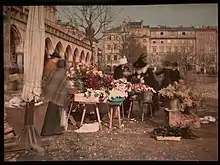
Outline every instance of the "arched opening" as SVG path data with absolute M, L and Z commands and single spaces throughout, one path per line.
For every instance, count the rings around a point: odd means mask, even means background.
M 23 73 L 24 60 L 23 53 L 21 54 L 22 53 L 17 51 L 20 51 L 17 49 L 21 48 L 22 44 L 21 40 L 21 36 L 19 31 L 15 25 L 13 25 L 11 26 L 10 35 L 10 49 L 11 51 L 10 58 L 11 66 L 12 64 L 13 68 L 15 68 L 19 69 L 20 72 Z M 19 57 L 18 55 L 19 52 Z
M 69 44 L 66 48 L 64 55 L 64 57 L 67 63 L 68 67 L 68 68 L 72 66 L 73 64 L 72 55 L 71 57 L 72 51 L 72 50 Z
M 80 62 L 83 62 L 84 64 L 85 60 L 85 55 L 83 49 L 80 56 Z
M 74 51 L 73 60 L 74 64 L 77 64 L 75 63 L 79 61 L 79 53 L 77 47 Z
M 63 47 L 61 43 L 62 42 L 58 42 L 55 48 L 54 52 L 58 53 L 60 56 L 63 52 Z
M 49 57 L 49 56 L 52 52 L 52 44 L 51 40 L 47 37 L 45 40 L 45 48 L 44 61 L 44 67 L 48 61 Z
M 107 66 L 105 69 L 106 74 L 107 73 L 111 73 L 111 66 Z
M 85 62 L 88 63 L 89 63 L 89 53 L 87 51 Z

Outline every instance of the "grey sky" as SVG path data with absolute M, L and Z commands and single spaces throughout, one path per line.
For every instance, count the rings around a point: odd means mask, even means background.
M 178 26 L 180 25 L 185 26 L 196 26 L 200 25 L 211 26 L 218 26 L 218 4 L 178 4 L 174 5 L 149 5 L 127 6 L 112 6 L 112 8 L 113 12 L 117 13 L 123 9 L 123 10 L 112 23 L 110 27 L 116 27 L 120 25 L 123 21 L 124 19 L 129 17 L 131 21 L 138 21 L 143 20 L 145 25 L 155 26 L 159 25 Z M 58 7 L 59 16 L 61 20 L 66 21 L 64 14 L 58 5 L 57 9 Z M 102 44 L 102 42 L 99 42 L 100 47 Z M 100 35 L 102 34 L 98 34 L 98 38 Z
M 129 16 L 132 21 L 138 20 L 143 20 L 145 25 L 155 26 L 160 25 L 178 26 L 179 25 L 187 26 L 196 25 L 194 26 L 201 25 L 214 26 L 218 26 L 218 5 L 216 4 L 178 4 L 174 5 L 150 5 L 128 6 L 112 6 L 113 11 L 118 12 L 122 9 L 124 9 L 112 24 L 112 26 L 116 26 L 120 24 L 125 18 Z M 60 19 L 65 20 L 64 14 L 62 12 L 58 7 Z

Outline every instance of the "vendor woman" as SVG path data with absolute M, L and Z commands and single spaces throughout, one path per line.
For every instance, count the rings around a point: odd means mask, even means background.
M 128 62 L 126 57 L 124 57 L 120 59 L 119 62 L 119 66 L 118 66 L 115 68 L 113 78 L 117 80 L 120 79 L 124 79 L 128 80 L 127 79 L 130 75 L 129 67 L 127 65 Z M 128 97 L 124 100 L 123 105 L 125 114 L 126 113 L 128 112 L 130 103 L 130 99 Z M 112 116 L 116 117 L 117 115 L 116 113 Z
M 144 54 L 142 54 L 138 59 L 133 65 L 133 66 L 136 70 L 136 73 L 133 75 L 139 79 L 139 83 L 143 83 L 151 87 L 157 92 L 159 88 L 159 84 L 155 77 L 154 72 L 153 73 L 154 68 L 149 68 L 149 65 L 147 63 L 147 56 Z M 153 112 L 159 110 L 159 104 L 158 93 L 154 93 L 153 98 Z

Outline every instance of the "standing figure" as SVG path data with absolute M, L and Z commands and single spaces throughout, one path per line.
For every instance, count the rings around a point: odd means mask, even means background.
M 56 68 L 57 68 L 57 63 L 61 57 L 58 53 L 55 52 L 51 55 L 49 56 L 52 58 L 50 58 L 45 67 L 43 73 L 43 77 L 47 77 L 47 76 L 51 71 L 52 70 Z
M 41 134 L 41 135 L 46 136 L 50 136 L 56 134 L 62 134 L 65 129 L 65 126 L 62 121 L 62 118 L 65 118 L 64 112 L 67 107 L 68 109 L 69 100 L 68 96 L 69 86 L 69 80 L 67 76 L 66 77 L 65 62 L 62 58 L 57 64 L 57 68 L 52 70 L 49 74 L 43 81 L 44 87 L 43 85 L 44 99 L 45 101 L 49 101 L 47 110 L 44 121 L 43 128 Z
M 179 81 L 181 78 L 180 73 L 178 69 L 178 65 L 177 62 L 175 62 L 172 64 L 173 68 L 173 69 L 171 73 L 171 78 L 172 82 L 176 82 L 174 81 L 178 82 L 179 82 Z
M 172 80 L 171 76 L 173 69 L 172 71 L 171 63 L 167 61 L 165 61 L 164 64 L 164 68 L 160 71 L 155 73 L 156 75 L 160 75 L 162 74 L 164 75 L 160 86 L 160 89 L 165 88 L 170 84 L 172 84 Z
M 155 77 L 153 72 L 154 68 L 149 68 L 149 67 L 146 60 L 147 60 L 147 56 L 143 54 L 138 58 L 138 59 L 133 65 L 136 70 L 136 72 L 134 76 L 137 76 L 139 79 L 139 83 L 143 83 L 151 87 L 157 92 L 159 88 L 159 84 Z M 152 114 L 149 114 L 150 112 L 147 114 L 150 115 L 154 116 L 154 112 L 158 110 L 159 110 L 159 106 L 158 93 L 154 93 L 152 99 L 153 102 L 152 107 Z
M 126 79 L 126 81 L 129 75 L 128 70 L 129 72 L 128 67 L 124 66 L 129 62 L 127 62 L 127 58 L 125 57 L 124 57 L 120 59 L 119 62 L 119 66 L 116 67 L 114 71 L 113 78 L 117 80 L 120 79 Z M 124 101 L 123 104 L 124 112 L 127 113 L 128 113 L 130 102 L 130 100 L 128 96 Z M 118 115 L 116 113 L 112 115 L 115 117 Z
M 124 74 L 126 70 L 126 69 L 125 65 L 129 62 L 127 62 L 127 58 L 125 57 L 121 58 L 119 61 L 119 65 L 115 68 L 113 76 L 113 78 L 117 80 L 123 78 L 125 78 L 125 75 Z

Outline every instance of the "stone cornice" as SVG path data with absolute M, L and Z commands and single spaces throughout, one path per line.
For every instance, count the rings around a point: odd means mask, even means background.
M 56 36 L 65 40 L 72 43 L 85 48 L 89 50 L 91 50 L 90 45 L 74 37 L 74 35 L 69 32 L 68 28 L 63 27 L 63 26 L 45 19 L 45 30 L 46 32 Z M 24 13 L 20 8 L 16 6 L 12 6 L 11 9 L 11 17 L 16 20 L 21 22 L 27 24 L 28 18 L 28 13 L 26 12 Z

